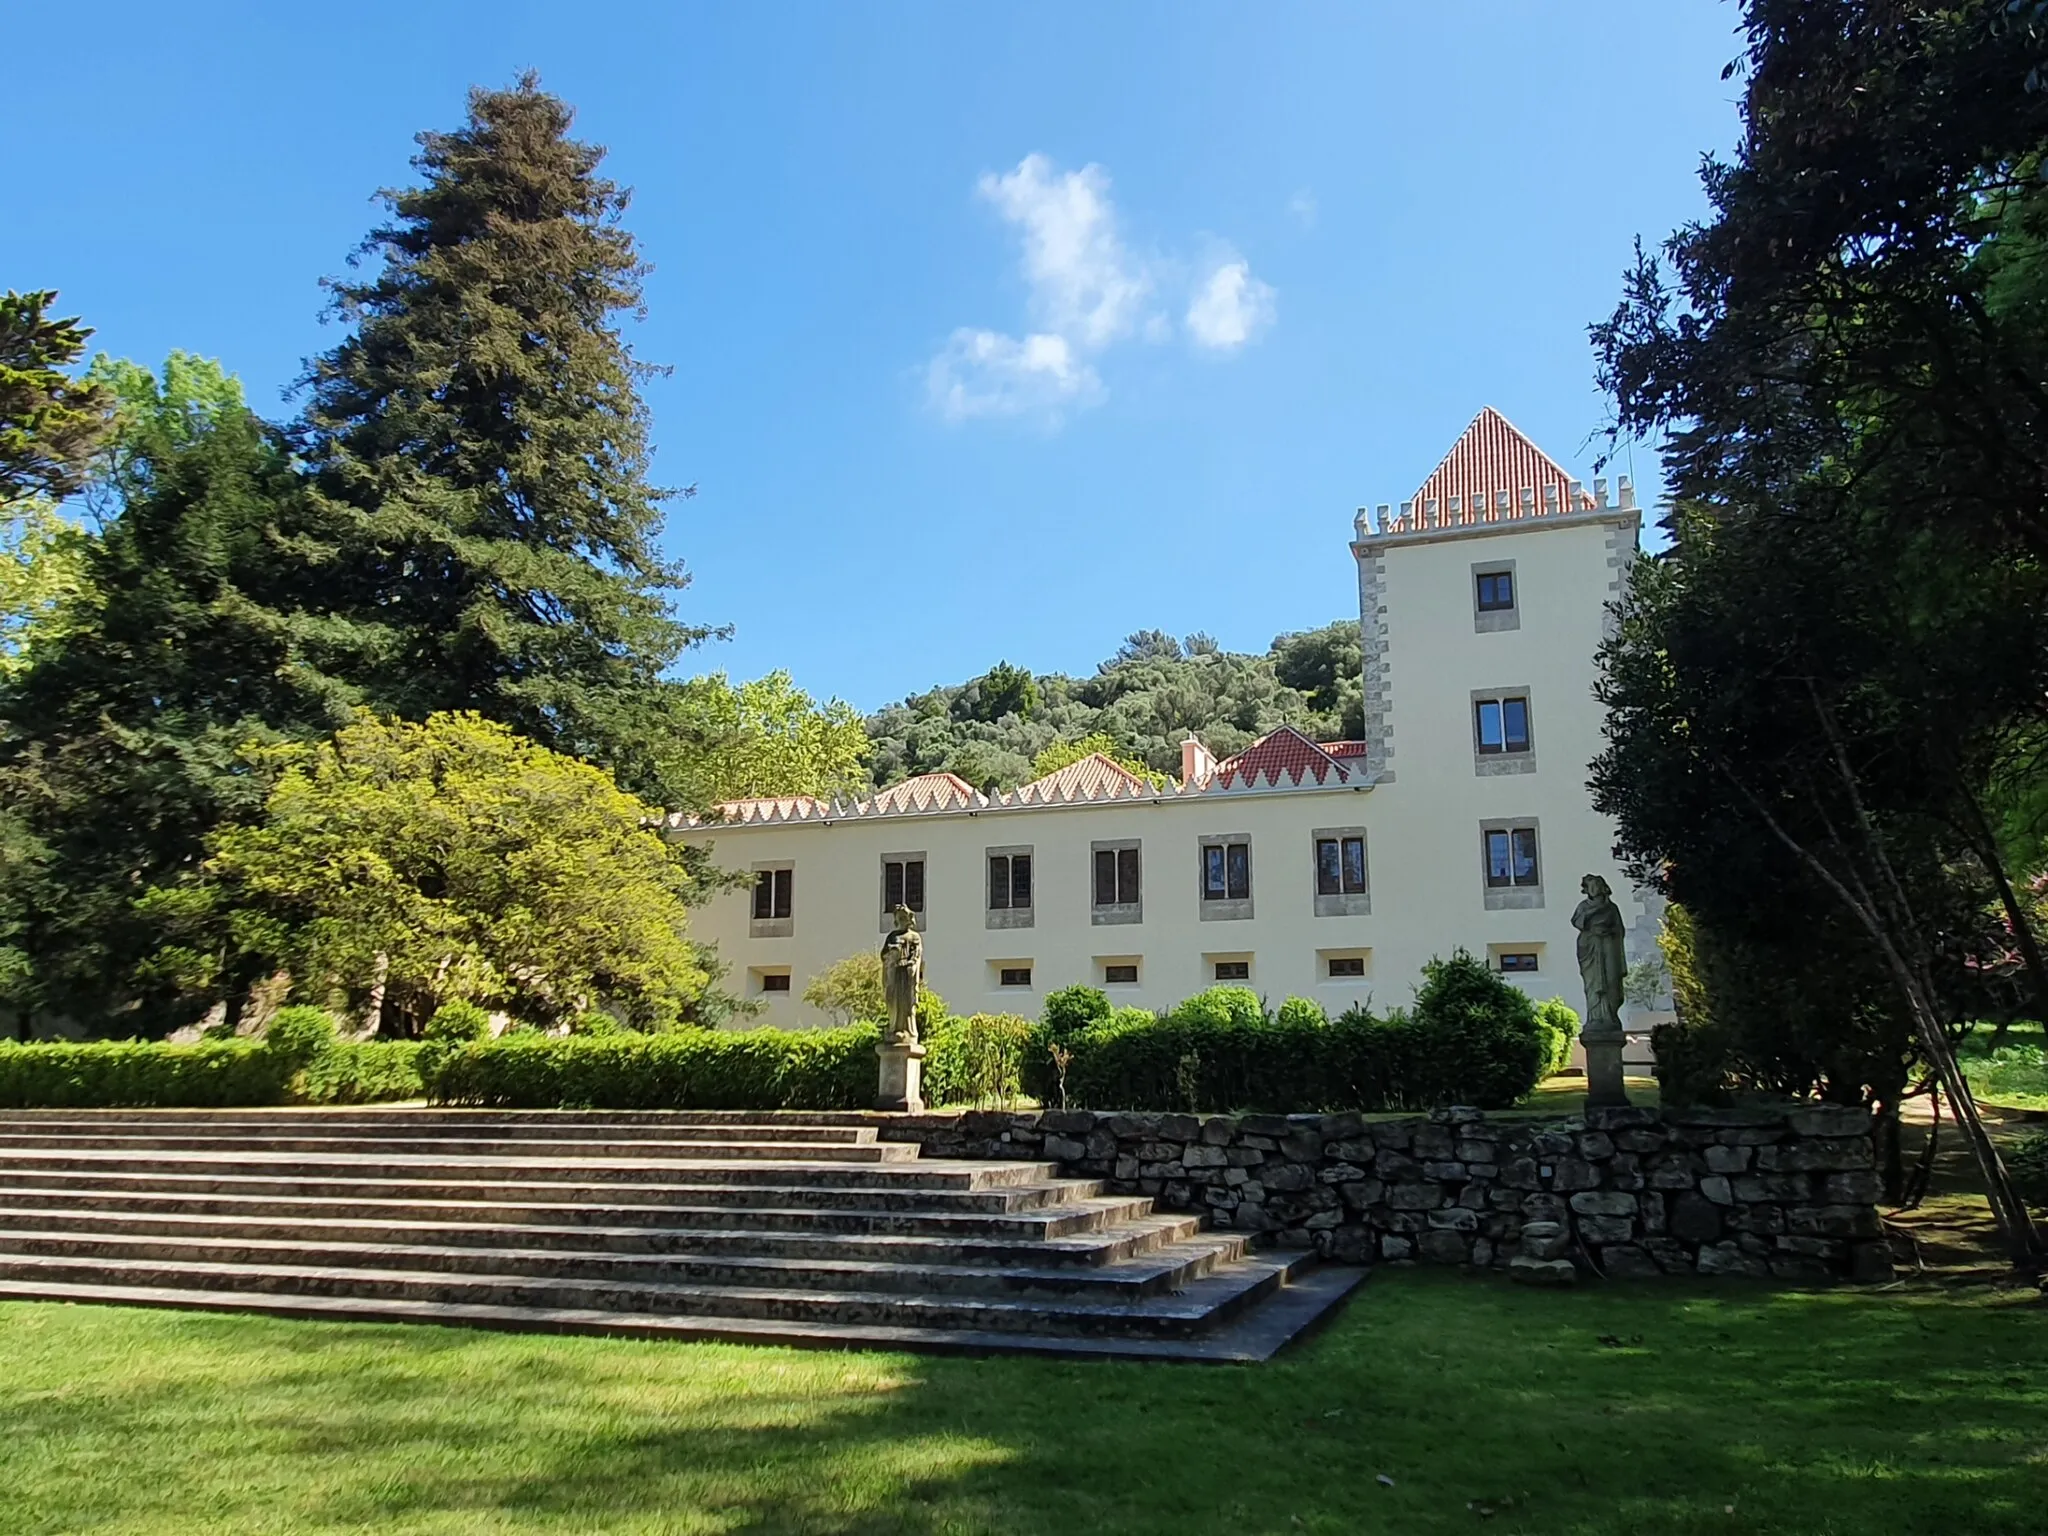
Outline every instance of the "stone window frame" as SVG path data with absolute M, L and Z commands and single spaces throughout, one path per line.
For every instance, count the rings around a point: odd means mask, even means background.
M 877 860 L 877 890 L 881 907 L 878 930 L 884 934 L 894 929 L 894 912 L 887 904 L 887 865 L 892 862 L 917 862 L 924 867 L 922 899 L 922 907 L 913 909 L 913 928 L 920 933 L 925 932 L 927 927 L 926 911 L 930 904 L 930 867 L 927 852 L 919 850 L 883 852 Z
M 1473 610 L 1475 633 L 1493 633 L 1519 630 L 1522 589 L 1515 559 L 1497 559 L 1472 563 L 1470 571 L 1469 588 Z M 1478 585 L 1480 576 L 1508 574 L 1514 602 L 1509 608 L 1482 610 L 1479 606 Z
M 1253 986 L 1257 978 L 1256 957 L 1253 951 L 1226 951 L 1222 952 L 1206 952 L 1201 956 L 1205 977 L 1205 985 L 1224 985 Z M 1225 977 L 1218 974 L 1219 968 L 1226 966 L 1243 966 L 1245 974 L 1237 977 Z
M 1479 825 L 1480 876 L 1484 910 L 1530 910 L 1544 908 L 1544 879 L 1545 857 L 1542 844 L 1539 818 L 1531 816 L 1485 818 Z M 1536 879 L 1533 883 L 1504 886 L 1489 884 L 1488 834 L 1505 831 L 1511 835 L 1515 830 L 1528 830 L 1536 842 Z
M 754 998 L 773 998 L 794 997 L 792 967 L 785 965 L 768 965 L 748 968 L 748 991 Z M 770 988 L 767 984 L 770 977 L 779 978 L 789 984 L 780 988 Z
M 1035 990 L 1035 960 L 1030 958 L 991 959 L 988 963 L 992 990 L 1007 992 Z M 1006 973 L 1013 974 L 1021 971 L 1025 979 L 1021 981 L 1005 980 Z
M 1469 701 L 1475 775 L 1485 777 L 1534 773 L 1537 767 L 1533 691 L 1527 684 L 1471 690 Z M 1517 698 L 1523 700 L 1527 727 L 1527 747 L 1520 750 L 1505 749 L 1495 752 L 1483 752 L 1480 747 L 1478 707 L 1483 702 L 1503 702 Z M 1503 714 L 1503 738 L 1505 742 L 1505 719 Z
M 1109 955 L 1094 957 L 1096 984 L 1105 988 L 1143 987 L 1143 957 L 1138 955 Z M 1130 980 L 1110 980 L 1109 973 L 1113 968 L 1129 967 L 1133 973 Z
M 1141 838 L 1096 840 L 1091 843 L 1087 874 L 1092 926 L 1138 924 L 1143 922 L 1143 862 Z M 1127 850 L 1137 853 L 1138 879 L 1137 899 L 1106 904 L 1096 902 L 1096 872 L 1097 856 L 1104 852 L 1119 854 Z
M 1364 826 L 1314 828 L 1310 834 L 1310 854 L 1309 869 L 1314 915 L 1318 917 L 1355 917 L 1371 915 L 1370 842 Z M 1355 837 L 1362 843 L 1363 857 L 1364 888 L 1361 892 L 1325 894 L 1319 888 L 1318 845 L 1324 841 L 1341 841 Z
M 755 875 L 757 890 L 761 874 L 782 871 L 789 871 L 789 913 L 781 917 L 770 916 L 765 918 L 753 916 L 754 893 L 750 891 L 747 897 L 749 904 L 749 937 L 754 939 L 791 937 L 794 930 L 794 859 L 758 861 L 751 866 L 751 872 Z
M 1247 831 L 1204 835 L 1198 837 L 1197 882 L 1197 905 L 1200 922 L 1250 920 L 1254 914 L 1255 873 L 1253 868 L 1252 837 Z M 1240 898 L 1228 897 L 1209 899 L 1206 878 L 1208 849 L 1228 847 L 1241 844 L 1245 849 L 1247 895 Z M 1225 856 L 1227 886 L 1228 851 Z
M 1352 988 L 1368 985 L 1372 978 L 1372 950 L 1370 946 L 1336 946 L 1318 949 L 1316 953 L 1316 985 L 1321 987 Z M 1333 961 L 1356 961 L 1362 967 L 1357 975 L 1333 975 L 1330 968 Z
M 1027 929 L 1035 926 L 1035 903 L 1039 872 L 1034 845 L 997 845 L 984 848 L 982 890 L 985 912 L 985 929 L 990 930 L 1006 930 Z M 989 862 L 998 857 L 1013 858 L 1021 856 L 1031 859 L 1031 906 L 999 908 L 989 906 Z

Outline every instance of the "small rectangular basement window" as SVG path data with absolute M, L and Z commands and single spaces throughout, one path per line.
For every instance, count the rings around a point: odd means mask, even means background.
M 1138 968 L 1136 964 L 1109 964 L 1104 967 L 1104 981 L 1108 984 L 1135 984 L 1138 979 Z
M 761 990 L 765 993 L 788 993 L 791 989 L 791 976 L 787 973 L 768 972 L 761 976 Z
M 1352 978 L 1362 978 L 1365 974 L 1365 962 L 1363 956 L 1333 956 L 1328 959 L 1328 976 L 1333 979 Z
M 1249 961 L 1219 961 L 1214 963 L 1214 979 L 1219 982 L 1248 980 L 1250 970 Z
M 1032 982 L 1032 970 L 1028 967 L 1002 967 L 999 972 L 999 985 L 1006 987 L 1029 987 Z
M 1499 956 L 1499 970 L 1504 973 L 1536 973 L 1539 969 L 1539 955 L 1534 952 L 1502 952 Z

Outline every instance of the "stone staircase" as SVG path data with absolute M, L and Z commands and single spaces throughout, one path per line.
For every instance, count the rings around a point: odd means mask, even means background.
M 880 1141 L 868 1116 L 787 1113 L 356 1110 L 0 1111 L 0 1297 L 800 1345 L 1225 1360 L 1262 1360 L 1349 1293 L 1362 1271 L 1315 1266 L 1304 1252 L 1252 1253 L 1242 1235 L 1205 1232 L 1198 1217 L 1158 1214 L 1146 1198 L 1104 1196 L 1099 1182 L 1057 1178 L 1052 1163 L 926 1160 L 915 1144 Z

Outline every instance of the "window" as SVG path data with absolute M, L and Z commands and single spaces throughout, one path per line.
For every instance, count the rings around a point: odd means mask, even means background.
M 1133 845 L 1116 848 L 1097 848 L 1094 853 L 1094 905 L 1098 907 L 1118 906 L 1136 903 L 1140 900 L 1140 860 L 1138 846 Z
M 999 972 L 999 984 L 1005 987 L 1030 987 L 1032 979 L 1032 970 L 1028 967 L 1002 967 Z
M 785 868 L 759 870 L 754 894 L 753 917 L 758 921 L 790 918 L 792 914 L 793 869 Z
M 1502 952 L 1499 956 L 1499 969 L 1504 973 L 1536 973 L 1539 969 L 1539 958 L 1536 952 Z
M 1316 840 L 1317 893 L 1320 897 L 1363 893 L 1367 890 L 1364 836 L 1360 835 L 1320 837 Z
M 1213 969 L 1214 979 L 1219 982 L 1248 980 L 1250 973 L 1249 961 L 1216 961 Z
M 1243 840 L 1206 844 L 1203 849 L 1203 900 L 1208 901 L 1247 900 L 1251 893 L 1249 843 Z
M 1526 753 L 1531 749 L 1528 700 L 1525 695 L 1474 699 L 1474 725 L 1476 750 L 1481 754 Z
M 1476 609 L 1482 613 L 1512 611 L 1515 607 L 1514 572 L 1510 569 L 1475 572 L 1476 590 Z
M 1138 966 L 1134 963 L 1113 963 L 1104 965 L 1103 979 L 1106 984 L 1135 984 L 1138 979 Z
M 1536 887 L 1541 885 L 1536 828 L 1518 826 L 1486 829 L 1483 833 L 1486 879 L 1488 888 Z
M 1472 565 L 1474 633 L 1491 633 L 1517 630 L 1520 624 L 1515 561 L 1495 561 Z
M 761 980 L 761 990 L 765 993 L 788 993 L 791 988 L 791 975 L 786 972 L 776 973 L 763 973 Z
M 1365 975 L 1365 959 L 1361 956 L 1330 956 L 1327 961 L 1327 973 L 1330 979 L 1361 978 Z
M 988 907 L 991 911 L 1028 910 L 1032 907 L 1032 855 L 1028 853 L 991 854 L 988 859 Z
M 908 907 L 913 913 L 922 914 L 925 909 L 925 861 L 921 856 L 884 859 L 881 908 L 884 914 L 892 914 L 899 905 Z

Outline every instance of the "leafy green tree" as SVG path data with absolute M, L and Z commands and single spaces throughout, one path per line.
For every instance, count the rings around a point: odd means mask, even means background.
M 1035 712 L 1040 702 L 1039 691 L 1032 673 L 1007 662 L 1001 662 L 970 686 L 973 700 L 969 708 L 974 719 L 992 723 L 1012 715 L 1027 719 Z
M 172 454 L 194 446 L 225 421 L 249 414 L 241 385 L 217 360 L 174 349 L 157 373 L 131 361 L 98 354 L 85 374 L 86 383 L 97 386 L 113 408 L 110 428 L 94 456 L 84 488 L 88 504 L 103 521 L 147 495 L 153 467 Z
M 705 632 L 674 619 L 667 600 L 688 578 L 658 550 L 664 492 L 648 480 L 647 412 L 636 387 L 652 371 L 634 359 L 618 320 L 641 309 L 644 265 L 621 221 L 628 193 L 598 173 L 604 151 L 569 137 L 573 112 L 528 74 L 509 90 L 473 90 L 462 128 L 419 135 L 419 185 L 383 195 L 391 215 L 363 244 L 375 273 L 330 283 L 350 336 L 311 364 L 303 443 L 320 495 L 342 509 L 347 523 L 327 565 L 327 600 L 335 621 L 358 629 L 370 668 L 362 683 L 378 709 L 416 719 L 444 709 L 477 710 L 541 744 L 608 766 L 627 787 L 676 802 L 684 787 L 669 781 L 679 697 L 662 673 Z
M 262 790 L 239 753 L 244 744 L 323 734 L 349 717 L 356 696 L 328 667 L 344 663 L 323 626 L 304 612 L 319 573 L 294 554 L 312 516 L 287 452 L 273 431 L 241 412 L 182 445 L 152 441 L 144 489 L 95 539 L 84 540 L 80 588 L 0 684 L 0 794 L 35 852 L 30 877 L 0 885 L 0 909 L 29 959 L 32 984 L 13 1001 L 30 1012 L 51 1011 L 130 1032 L 171 1029 L 210 1000 L 155 983 L 139 969 L 158 946 L 152 924 L 134 907 L 137 897 L 189 875 L 216 826 L 259 810 Z M 257 978 L 226 967 L 216 977 L 230 999 Z
M 2039 488 L 2048 478 L 2048 190 L 2039 174 L 2048 148 L 2048 10 L 1994 0 L 1918 9 L 1880 0 L 1748 0 L 1743 137 L 1735 161 L 1705 166 L 1710 217 L 1671 236 L 1662 261 L 1640 255 L 1616 314 L 1593 332 L 1621 434 L 1666 430 L 1678 508 L 1671 553 L 1643 571 L 1604 666 L 1612 750 L 1595 767 L 1596 799 L 1617 817 L 1634 864 L 1686 904 L 1703 942 L 1739 946 L 1781 921 L 1883 973 L 1914 1046 L 1955 1106 L 2017 1264 L 2039 1264 L 2038 1241 L 1955 1061 L 1948 1024 L 1971 1009 L 1970 987 L 2001 914 L 2040 990 L 2040 948 L 2003 857 L 1992 789 L 2041 727 L 2048 525 Z M 1829 1028 L 1841 1037 L 1862 1026 L 1838 1001 Z M 1699 973 L 1718 1016 L 1725 1003 L 1705 962 Z M 1824 900 L 1838 921 L 1815 925 L 1807 915 Z
M 258 822 L 228 826 L 211 838 L 202 883 L 158 897 L 155 905 L 173 920 L 224 919 L 239 948 L 290 968 L 302 996 L 373 998 L 385 1028 L 412 1034 L 453 998 L 498 1006 L 528 1020 L 566 1020 L 601 1002 L 643 1028 L 668 1028 L 681 1021 L 709 979 L 684 929 L 691 882 L 678 851 L 658 832 L 658 810 L 618 789 L 604 771 L 521 740 L 503 726 L 471 714 L 449 714 L 418 724 L 364 718 L 319 745 L 289 744 L 263 754 L 278 770 Z M 169 956 L 177 964 L 203 963 L 204 955 Z
M 0 680 L 20 671 L 27 663 L 31 646 L 40 638 L 47 638 L 67 606 L 76 603 L 84 591 L 88 536 L 63 518 L 45 499 L 27 498 L 0 509 Z
M 885 999 L 879 950 L 865 950 L 840 958 L 808 980 L 802 995 L 803 1002 L 828 1014 L 839 1025 L 860 1022 L 875 1022 L 887 1019 L 888 1011 Z M 926 1030 L 949 1016 L 947 1005 L 934 991 L 920 986 L 917 1022 Z
M 683 785 L 686 804 L 706 806 L 745 798 L 852 794 L 867 785 L 866 761 L 872 749 L 862 719 L 852 707 L 836 699 L 820 705 L 795 685 L 786 670 L 734 686 L 719 672 L 684 684 L 680 716 L 689 750 L 666 777 Z
M 95 382 L 75 380 L 64 370 L 77 360 L 92 332 L 75 318 L 57 319 L 47 313 L 57 296 L 53 289 L 20 293 L 10 290 L 0 295 L 0 506 L 34 494 L 60 501 L 80 489 L 90 460 L 106 430 L 109 403 L 103 389 Z

